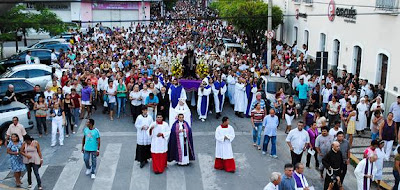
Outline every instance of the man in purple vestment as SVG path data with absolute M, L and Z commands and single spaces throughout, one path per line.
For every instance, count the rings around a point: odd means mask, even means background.
M 184 122 L 184 117 L 183 113 L 178 115 L 178 120 L 176 120 L 173 124 L 171 129 L 170 138 L 168 146 L 168 161 L 171 162 L 171 161 L 175 161 L 180 165 L 188 165 L 190 160 L 195 160 L 195 155 L 193 147 L 193 143 L 191 127 L 189 125 L 185 120 Z

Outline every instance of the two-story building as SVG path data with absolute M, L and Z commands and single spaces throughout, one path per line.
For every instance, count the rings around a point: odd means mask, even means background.
M 397 44 L 400 40 L 400 19 L 399 0 L 285 0 L 273 0 L 273 4 L 281 7 L 285 16 L 284 22 L 276 31 L 276 38 L 290 45 L 297 41 L 298 47 L 305 43 L 308 47 L 308 54 L 315 59 L 317 51 L 324 51 L 328 52 L 328 68 L 337 70 L 339 72 L 345 70 L 354 74 L 359 74 L 361 79 L 368 79 L 369 83 L 376 84 L 383 84 L 386 89 L 387 102 L 393 102 L 399 94 L 400 82 L 400 75 L 395 74 L 400 70 L 400 54 L 398 53 Z M 267 3 L 269 0 L 263 0 Z

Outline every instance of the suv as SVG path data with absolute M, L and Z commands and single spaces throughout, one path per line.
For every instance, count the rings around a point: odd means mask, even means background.
M 30 101 L 34 87 L 34 85 L 25 79 L 23 78 L 1 78 L 0 81 L 0 102 L 4 102 L 2 101 L 5 96 L 5 94 L 8 89 L 8 85 L 11 84 L 14 86 L 14 91 L 16 95 L 18 101 L 19 101 L 27 105 L 29 105 L 29 107 L 34 107 L 32 106 Z
M 286 97 L 284 103 L 287 102 L 289 94 L 290 95 L 292 95 L 296 104 L 296 108 L 299 109 L 300 107 L 300 102 L 297 96 L 291 86 L 291 83 L 285 78 L 281 77 L 261 76 L 260 80 L 258 82 L 258 86 L 261 86 L 261 89 L 262 97 L 267 99 L 272 102 L 275 98 L 275 94 L 282 88 Z
M 31 56 L 39 58 L 40 62 L 40 63 L 48 65 L 52 64 L 51 63 L 51 50 L 47 49 L 29 49 L 17 54 L 13 55 L 10 57 L 0 61 L 0 71 L 6 71 L 7 68 L 12 67 L 18 65 L 25 64 L 25 58 L 27 54 L 28 51 L 31 51 Z
M 9 127 L 12 122 L 12 118 L 16 116 L 19 120 L 19 123 L 23 125 L 26 129 L 32 129 L 34 125 L 32 120 L 31 119 L 31 115 L 29 110 L 27 106 L 24 104 L 20 102 L 16 102 L 14 101 L 9 104 L 5 105 L 0 105 L 0 139 L 4 141 L 5 141 L 6 133 Z

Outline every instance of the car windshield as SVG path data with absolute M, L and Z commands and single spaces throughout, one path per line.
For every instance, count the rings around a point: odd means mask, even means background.
M 289 83 L 275 82 L 268 82 L 267 88 L 267 92 L 272 94 L 276 94 L 276 92 L 278 92 L 280 88 L 283 88 L 284 94 L 289 95 L 291 95 L 292 91 L 291 87 L 290 87 Z

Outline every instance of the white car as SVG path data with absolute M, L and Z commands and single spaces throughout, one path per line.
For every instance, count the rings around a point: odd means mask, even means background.
M 261 76 L 261 77 L 258 82 L 258 85 L 260 85 L 262 90 L 261 92 L 264 98 L 265 98 L 272 102 L 275 98 L 276 93 L 282 88 L 286 97 L 284 101 L 284 103 L 286 103 L 288 99 L 289 95 L 292 95 L 296 104 L 296 108 L 299 109 L 300 107 L 300 102 L 296 94 L 295 93 L 294 89 L 292 89 L 291 84 L 286 78 L 280 77 L 265 76 Z
M 243 48 L 240 44 L 234 43 L 224 43 L 224 46 L 225 52 L 228 52 L 229 50 L 236 49 L 236 51 L 240 53 L 244 53 L 244 49 Z
M 35 85 L 40 85 L 41 89 L 45 89 L 47 83 L 52 80 L 51 76 L 53 67 L 42 64 L 23 64 L 25 65 L 20 65 L 13 67 L 8 70 L 2 75 L 1 74 L 1 78 L 26 78 L 27 80 Z M 55 73 L 59 79 L 60 80 L 62 75 L 62 71 L 61 70 L 56 68 Z
M 14 101 L 9 104 L 5 105 L 0 105 L 0 139 L 4 141 L 6 136 L 6 132 L 12 122 L 12 118 L 16 116 L 19 120 L 19 123 L 23 125 L 25 129 L 32 129 L 34 125 L 32 120 L 31 119 L 31 115 L 30 111 L 26 105 L 20 102 L 16 102 Z

